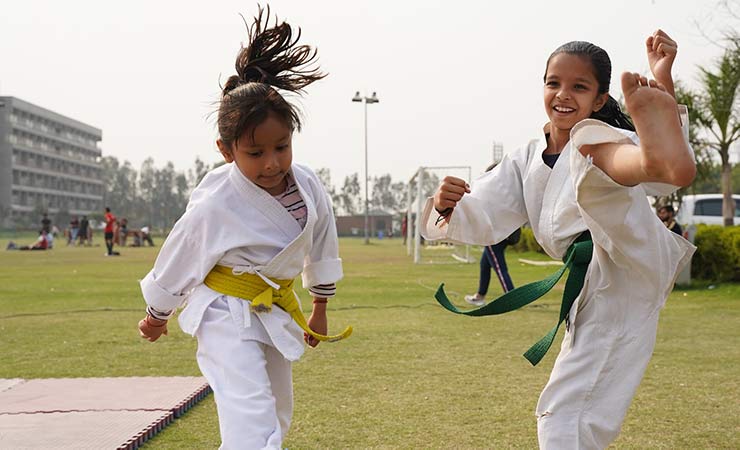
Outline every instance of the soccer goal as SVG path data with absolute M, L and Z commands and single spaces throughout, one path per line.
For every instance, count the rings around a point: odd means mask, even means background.
M 470 184 L 472 175 L 471 166 L 438 166 L 436 167 L 420 167 L 409 180 L 407 194 L 406 236 L 407 254 L 412 255 L 416 264 L 444 264 L 469 263 L 477 261 L 471 254 L 471 246 L 457 244 L 447 241 L 423 241 L 421 236 L 419 219 L 421 217 L 426 199 L 434 194 L 444 176 L 454 176 L 465 180 Z

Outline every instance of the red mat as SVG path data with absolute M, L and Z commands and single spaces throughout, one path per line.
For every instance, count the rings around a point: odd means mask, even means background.
M 0 449 L 135 449 L 208 394 L 211 390 L 203 377 L 134 377 L 130 378 L 48 379 L 25 380 L 15 379 L 0 379 Z

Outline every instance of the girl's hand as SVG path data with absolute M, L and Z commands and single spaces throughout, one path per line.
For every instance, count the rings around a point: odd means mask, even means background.
M 151 342 L 156 341 L 162 334 L 166 335 L 168 334 L 167 325 L 168 320 L 159 320 L 148 315 L 138 323 L 140 335 L 141 337 Z
M 450 176 L 446 176 L 443 180 L 434 196 L 434 206 L 438 213 L 453 209 L 456 205 L 466 193 L 470 193 L 470 187 L 464 180 Z
M 663 31 L 659 29 L 646 39 L 646 45 L 647 55 L 651 71 L 656 81 L 665 86 L 668 93 L 675 97 L 673 80 L 671 73 L 672 66 L 677 54 L 677 43 Z
M 314 303 L 313 311 L 307 322 L 311 330 L 319 334 L 326 335 L 328 331 L 328 321 L 326 313 L 326 303 Z M 307 333 L 304 333 L 304 339 L 307 344 L 312 347 L 316 347 L 320 342 L 312 336 Z

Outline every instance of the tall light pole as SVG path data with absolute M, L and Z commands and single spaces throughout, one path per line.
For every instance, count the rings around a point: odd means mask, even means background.
M 380 102 L 375 91 L 370 97 L 365 96 L 361 96 L 358 90 L 352 100 L 354 102 L 360 102 L 364 103 L 364 128 L 365 150 L 365 210 L 364 233 L 364 243 L 369 245 L 369 230 L 368 226 L 369 220 L 368 184 L 368 137 L 367 114 L 367 105 Z

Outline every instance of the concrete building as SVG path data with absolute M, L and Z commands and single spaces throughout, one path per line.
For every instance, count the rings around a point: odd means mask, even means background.
M 370 210 L 368 216 L 368 231 L 369 237 L 374 238 L 378 236 L 378 232 L 382 231 L 385 237 L 392 235 L 393 227 L 393 214 L 382 210 L 377 209 L 375 210 Z M 337 232 L 339 236 L 347 236 L 364 237 L 364 228 L 365 218 L 364 213 L 350 216 L 336 216 Z
M 47 212 L 51 216 L 84 215 L 101 211 L 104 189 L 100 161 L 101 151 L 98 145 L 102 138 L 102 130 L 13 97 L 0 97 L 0 226 L 35 226 L 40 220 L 40 213 Z M 61 229 L 67 224 L 58 224 Z

